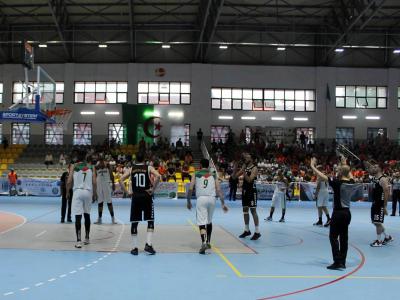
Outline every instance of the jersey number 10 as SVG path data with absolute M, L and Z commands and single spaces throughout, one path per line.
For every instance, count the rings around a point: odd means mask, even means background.
M 143 187 L 143 189 L 146 185 L 146 183 L 145 174 L 135 174 L 134 177 L 136 181 L 136 187 Z

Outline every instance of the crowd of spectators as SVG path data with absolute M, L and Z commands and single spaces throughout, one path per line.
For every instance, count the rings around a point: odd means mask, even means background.
M 294 182 L 301 182 L 299 181 L 311 182 L 317 180 L 309 166 L 311 157 L 316 157 L 318 161 L 328 175 L 333 175 L 338 162 L 339 155 L 337 151 L 337 144 L 336 140 L 314 142 L 308 139 L 306 135 L 302 132 L 298 138 L 291 143 L 275 142 L 268 141 L 266 137 L 261 135 L 252 134 L 250 140 L 246 141 L 246 137 L 243 130 L 238 140 L 230 131 L 225 138 L 226 142 L 213 140 L 211 144 L 211 148 L 213 159 L 217 164 L 221 178 L 229 179 L 231 174 L 242 165 L 241 158 L 241 153 L 248 152 L 255 154 L 259 171 L 258 181 L 273 182 L 278 170 L 282 170 L 289 181 Z M 369 182 L 371 178 L 365 170 L 365 167 L 362 161 L 367 160 L 373 160 L 379 163 L 385 174 L 390 176 L 399 169 L 400 157 L 400 145 L 381 136 L 375 138 L 355 143 L 346 143 L 345 146 L 358 156 L 361 161 L 351 158 L 348 159 L 352 167 L 352 173 L 356 182 Z

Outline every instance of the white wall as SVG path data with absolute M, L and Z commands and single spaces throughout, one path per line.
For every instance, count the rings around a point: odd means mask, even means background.
M 246 125 L 290 127 L 315 127 L 317 138 L 335 138 L 335 127 L 355 127 L 355 139 L 366 139 L 367 127 L 387 127 L 390 139 L 397 139 L 397 128 L 399 128 L 400 111 L 397 107 L 397 88 L 400 84 L 400 69 L 337 68 L 327 67 L 248 66 L 232 65 L 176 64 L 52 64 L 43 66 L 55 80 L 65 82 L 64 103 L 62 107 L 70 108 L 74 111 L 67 132 L 72 135 L 72 123 L 77 122 L 93 122 L 93 135 L 102 139 L 107 135 L 108 123 L 121 122 L 123 116 L 104 116 L 104 110 L 117 110 L 121 112 L 121 106 L 117 104 L 91 105 L 85 104 L 73 104 L 74 81 L 102 81 L 113 80 L 128 81 L 128 103 L 136 104 L 137 81 L 191 81 L 192 104 L 185 106 L 168 106 L 158 107 L 161 113 L 164 133 L 169 133 L 170 124 L 190 123 L 192 136 L 201 127 L 206 135 L 209 135 L 210 125 L 230 125 L 237 134 Z M 211 110 L 210 89 L 217 86 L 251 88 L 286 88 L 315 89 L 317 93 L 317 112 L 269 112 L 223 111 Z M 335 109 L 334 91 L 336 85 L 352 85 L 382 85 L 388 87 L 388 108 L 372 110 Z M 19 65 L 0 65 L 0 81 L 4 83 L 3 110 L 11 105 L 12 91 L 12 82 L 23 79 L 23 68 Z M 172 120 L 167 117 L 167 112 L 173 110 L 184 111 L 184 120 Z M 30 130 L 33 135 L 43 136 L 43 124 L 34 124 Z M 166 68 L 166 75 L 162 78 L 155 76 L 155 69 L 160 67 Z M 286 116 L 286 122 L 270 122 L 270 116 Z M 295 116 L 308 116 L 309 122 L 295 122 L 291 119 Z M 360 117 L 356 120 L 343 120 L 341 116 L 345 114 L 354 114 Z M 96 116 L 80 116 L 81 110 L 95 110 Z M 257 119 L 253 121 L 242 121 L 239 117 L 243 115 L 254 115 Z M 380 121 L 365 120 L 364 115 L 381 115 Z M 217 120 L 220 114 L 234 115 L 234 120 Z M 3 127 L 3 134 L 10 135 L 10 125 L 5 123 Z M 332 102 L 327 101 L 326 96 L 328 83 L 332 96 Z

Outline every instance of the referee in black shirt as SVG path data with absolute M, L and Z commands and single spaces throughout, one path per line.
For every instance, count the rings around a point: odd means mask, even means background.
M 310 166 L 313 170 L 322 180 L 327 181 L 334 191 L 334 199 L 333 212 L 331 221 L 329 237 L 332 250 L 333 259 L 334 263 L 326 268 L 333 270 L 340 270 L 346 268 L 346 260 L 348 248 L 348 228 L 351 221 L 350 204 L 351 195 L 354 190 L 354 182 L 350 171 L 350 167 L 346 164 L 346 160 L 343 156 L 341 159 L 341 164 L 336 178 L 329 178 L 316 168 L 316 159 L 312 157 Z

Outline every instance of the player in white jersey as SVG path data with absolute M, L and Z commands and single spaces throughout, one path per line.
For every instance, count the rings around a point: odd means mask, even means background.
M 69 196 L 69 192 L 71 188 L 73 189 L 72 206 L 72 214 L 75 215 L 75 227 L 77 239 L 76 248 L 82 248 L 81 237 L 81 226 L 82 214 L 84 215 L 85 223 L 85 239 L 84 243 L 85 245 L 89 244 L 90 224 L 90 213 L 92 200 L 93 200 L 97 197 L 96 186 L 96 175 L 93 171 L 93 167 L 88 163 L 85 160 L 86 153 L 83 151 L 78 152 L 77 162 L 70 166 L 70 174 L 73 175 L 68 177 L 67 188 L 67 199 Z
M 324 180 L 317 174 L 318 178 L 316 183 L 317 185 L 315 193 L 314 198 L 316 201 L 317 208 L 318 212 L 318 221 L 312 225 L 316 226 L 320 226 L 329 227 L 331 221 L 328 208 L 329 200 L 328 182 Z M 324 212 L 327 218 L 327 222 L 323 226 L 322 217 L 322 213 Z M 323 166 L 318 164 L 317 169 L 317 170 L 323 173 Z
M 95 224 L 102 224 L 102 217 L 104 202 L 106 202 L 109 211 L 112 219 L 112 224 L 118 224 L 115 220 L 114 211 L 112 202 L 112 198 L 111 194 L 115 189 L 114 178 L 113 173 L 109 165 L 105 163 L 104 159 L 100 158 L 98 163 L 95 168 L 96 172 L 97 184 L 97 190 L 98 212 L 98 218 Z
M 216 202 L 217 193 L 220 199 L 223 211 L 227 213 L 228 209 L 224 203 L 224 196 L 220 188 L 219 182 L 215 175 L 209 169 L 209 160 L 203 159 L 200 161 L 202 169 L 196 173 L 192 178 L 187 197 L 187 207 L 190 211 L 192 207 L 191 200 L 193 190 L 195 187 L 197 201 L 196 208 L 196 214 L 197 224 L 199 227 L 202 243 L 202 244 L 199 254 L 205 254 L 207 249 L 211 249 L 211 243 L 210 245 L 212 230 L 212 219 Z
M 265 219 L 268 221 L 272 221 L 273 214 L 276 206 L 280 206 L 282 210 L 282 214 L 281 218 L 278 222 L 285 222 L 286 202 L 286 194 L 288 186 L 288 180 L 284 177 L 283 173 L 280 169 L 277 174 L 276 183 L 275 182 L 276 185 L 272 199 L 271 209 L 270 210 L 270 214 L 268 218 Z

